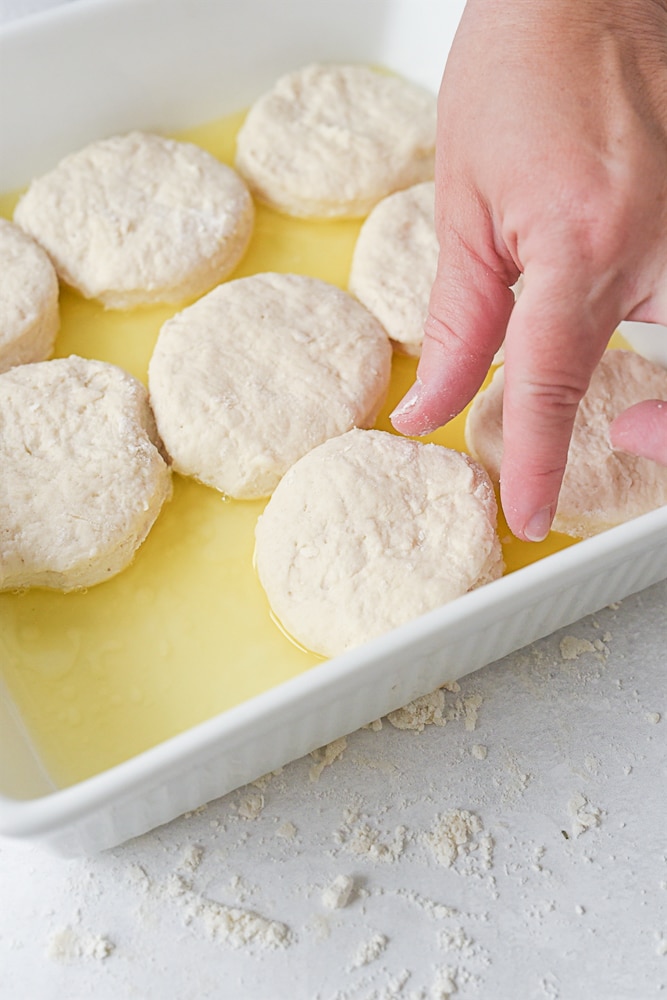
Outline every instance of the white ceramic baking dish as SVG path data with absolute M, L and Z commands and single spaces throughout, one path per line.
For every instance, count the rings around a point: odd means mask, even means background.
M 667 507 L 521 569 L 348 654 L 314 668 L 119 765 L 63 790 L 54 790 L 37 759 L 16 708 L 0 687 L 0 834 L 38 840 L 64 856 L 100 850 L 147 831 L 425 694 L 613 601 L 618 600 L 667 576 Z M 6 28 L 0 37 L 0 190 L 11 190 L 88 140 L 134 127 L 173 130 L 210 120 L 245 106 L 281 73 L 314 60 L 354 60 L 385 65 L 435 90 L 463 5 L 459 0 L 337 0 L 336 4 L 309 0 L 244 0 L 243 4 L 221 0 L 84 0 Z

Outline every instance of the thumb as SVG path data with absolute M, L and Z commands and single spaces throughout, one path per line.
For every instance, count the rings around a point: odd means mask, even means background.
M 655 400 L 645 400 L 624 411 L 611 423 L 609 432 L 610 442 L 615 450 L 623 451 L 656 461 L 660 464 L 667 466 L 667 401 Z
M 464 408 L 480 387 L 487 373 L 494 355 L 502 342 L 515 298 L 499 265 L 497 272 L 468 250 L 461 239 L 450 235 L 441 244 L 437 272 L 430 299 L 416 381 L 390 416 L 396 431 L 410 435 L 425 435 L 446 423 Z

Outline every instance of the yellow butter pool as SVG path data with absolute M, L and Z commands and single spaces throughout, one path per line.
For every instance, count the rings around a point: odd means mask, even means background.
M 56 785 L 65 786 L 101 771 L 310 668 L 321 659 L 294 646 L 274 624 L 252 566 L 255 522 L 265 503 L 230 501 L 208 488 L 175 475 L 173 500 L 166 506 L 130 568 L 112 580 L 82 593 L 64 594 L 39 590 L 0 595 L 0 674 L 45 767 Z M 288 219 L 259 206 L 253 244 L 234 277 L 269 270 L 312 274 L 345 287 L 359 223 L 354 221 L 314 223 Z M 61 297 L 62 326 L 55 350 L 58 357 L 73 353 L 114 362 L 145 381 L 149 358 L 161 324 L 176 310 L 168 307 L 152 307 L 127 313 L 108 312 L 65 289 Z M 178 136 L 198 143 L 231 164 L 235 135 L 243 116 L 236 115 Z M 506 563 L 510 571 L 572 543 L 570 539 L 553 534 L 540 546 L 518 542 L 501 526 Z M 415 361 L 396 357 L 390 394 L 377 426 L 390 431 L 387 415 L 413 380 Z M 463 451 L 463 414 L 429 439 Z M 16 196 L 0 198 L 0 214 L 10 217 Z

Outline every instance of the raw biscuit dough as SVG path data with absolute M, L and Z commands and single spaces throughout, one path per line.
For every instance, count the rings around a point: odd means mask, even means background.
M 4 219 L 0 219 L 0 373 L 20 364 L 44 360 L 51 354 L 59 327 L 58 280 L 52 264 L 44 250 L 16 225 Z
M 349 289 L 382 322 L 397 352 L 416 357 L 420 355 L 431 290 L 436 275 L 439 251 L 434 218 L 435 184 L 426 181 L 388 196 L 375 206 L 362 226 L 355 246 L 349 278 Z M 497 365 L 503 362 L 504 350 L 502 344 L 491 363 Z M 520 293 L 523 281 L 521 276 L 512 288 L 516 299 Z
M 258 573 L 274 613 L 287 632 L 306 647 L 329 657 L 343 652 L 500 576 L 504 568 L 496 527 L 496 499 L 487 472 L 467 456 L 434 444 L 425 444 L 381 431 L 353 430 L 316 448 L 294 465 L 283 478 L 257 523 L 255 556 Z
M 164 503 L 171 496 L 171 473 L 159 450 L 155 425 L 145 388 L 129 374 L 111 364 L 72 357 L 19 366 L 0 376 L 0 591 L 36 586 L 67 591 L 100 583 L 125 568 L 146 536 Z
M 128 308 L 154 302 L 179 303 L 201 295 L 231 273 L 248 246 L 254 222 L 254 206 L 246 185 L 234 170 L 194 145 L 136 131 L 96 142 L 65 158 L 52 171 L 33 181 L 15 209 L 14 220 L 47 250 L 61 278 L 87 298 L 97 298 L 110 308 Z
M 372 426 L 384 400 L 390 379 L 391 346 L 382 326 L 351 295 L 319 279 L 297 275 L 263 273 L 225 283 L 166 322 L 162 328 L 149 367 L 149 389 L 159 431 L 176 471 L 192 476 L 232 497 L 248 499 L 269 495 L 287 469 L 308 450 L 354 426 Z
M 358 65 L 330 65 L 314 64 L 281 77 L 251 108 L 237 138 L 236 166 L 258 198 L 280 211 L 302 217 L 356 217 L 366 215 L 378 201 L 394 191 L 433 177 L 436 124 L 436 103 L 434 95 L 401 78 Z
M 554 530 L 579 538 L 588 537 L 667 503 L 667 469 L 650 460 L 613 450 L 608 439 L 609 425 L 616 416 L 631 405 L 647 398 L 667 398 L 667 371 L 634 352 L 608 349 L 599 363 L 577 413 L 565 473 L 553 526 Z M 469 450 L 487 470 L 494 481 L 499 480 L 502 451 L 502 404 L 505 369 L 501 367 L 495 373 L 489 387 L 478 395 L 470 408 L 466 424 L 466 440 Z
M 390 195 L 375 206 L 361 228 L 353 255 L 348 288 L 383 324 L 397 352 L 419 357 L 423 336 L 423 325 L 428 312 L 429 297 L 436 272 L 439 248 L 435 231 L 434 214 L 435 185 L 430 180 Z

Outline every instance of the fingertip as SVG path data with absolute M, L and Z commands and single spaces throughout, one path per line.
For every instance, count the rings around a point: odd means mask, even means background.
M 424 436 L 443 426 L 464 407 L 476 390 L 476 382 L 471 389 L 468 384 L 471 375 L 475 379 L 474 373 L 477 366 L 472 355 L 461 350 L 461 344 L 454 342 L 448 346 L 445 341 L 451 335 L 446 325 L 429 314 L 425 327 L 425 333 L 415 382 L 389 416 L 394 428 L 401 433 L 416 436 Z
M 520 537 L 527 541 L 534 542 L 539 542 L 544 541 L 550 532 L 553 519 L 553 510 L 551 506 L 547 506 L 537 511 L 529 516 L 524 526 Z
M 428 408 L 427 395 L 424 384 L 418 376 L 414 383 L 389 416 L 390 421 L 395 430 L 405 435 L 423 436 L 436 430 L 443 422 L 431 414 Z
M 524 499 L 524 490 L 518 503 L 506 497 L 510 492 L 501 480 L 501 501 L 504 515 L 508 526 L 513 535 L 519 540 L 536 543 L 544 541 L 550 533 L 555 514 L 557 501 L 542 506 L 528 505 L 520 501 Z
M 667 466 L 667 401 L 651 399 L 640 402 L 628 408 L 615 418 L 610 425 L 608 434 L 611 447 L 615 450 L 632 454 L 655 461 Z

